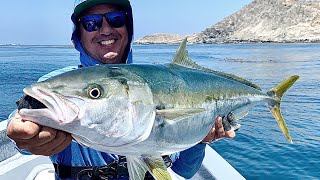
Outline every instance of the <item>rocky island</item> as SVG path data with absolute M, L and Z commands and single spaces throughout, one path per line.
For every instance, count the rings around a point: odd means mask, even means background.
M 202 32 L 187 36 L 167 34 L 160 34 L 148 35 L 134 42 L 136 43 L 143 44 L 172 44 L 181 42 L 182 39 L 188 36 L 188 43 L 226 43 L 267 42 L 283 43 L 302 42 L 320 42 L 320 0 L 256 0 L 245 6 L 237 12 L 225 18 L 221 21 L 211 27 L 206 29 Z

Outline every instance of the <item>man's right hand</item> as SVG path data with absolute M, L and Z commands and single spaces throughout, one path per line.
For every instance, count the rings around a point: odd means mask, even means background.
M 70 134 L 63 131 L 58 130 L 43 126 L 37 124 L 27 120 L 23 120 L 20 115 L 16 113 L 11 121 L 8 126 L 7 131 L 7 136 L 15 141 L 18 148 L 27 150 L 33 154 L 39 155 L 50 156 L 60 152 L 66 148 L 71 142 L 72 138 Z

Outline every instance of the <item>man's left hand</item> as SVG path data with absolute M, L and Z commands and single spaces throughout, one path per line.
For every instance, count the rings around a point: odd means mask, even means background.
M 225 131 L 222 123 L 222 119 L 221 117 L 217 117 L 213 126 L 206 137 L 200 142 L 203 143 L 210 144 L 210 143 L 218 140 L 222 138 L 234 138 L 236 135 L 234 130 Z

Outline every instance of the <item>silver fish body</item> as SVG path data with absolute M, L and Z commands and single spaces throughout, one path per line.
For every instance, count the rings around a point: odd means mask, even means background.
M 217 75 L 172 64 L 166 65 L 120 65 L 103 67 L 109 69 L 116 69 L 121 74 L 126 74 L 119 71 L 134 73 L 134 76 L 143 77 L 145 82 L 138 82 L 151 89 L 153 106 L 152 112 L 156 114 L 152 129 L 147 139 L 131 147 L 132 149 L 132 154 L 139 153 L 147 154 L 153 152 L 164 154 L 168 154 L 186 149 L 200 142 L 206 135 L 212 126 L 216 117 L 224 115 L 231 111 L 236 113 L 239 112 L 247 111 L 250 107 L 265 101 L 276 101 L 266 94 L 254 88 L 233 80 Z M 113 152 L 129 151 L 121 146 Z M 131 81 L 127 78 L 127 82 Z
M 163 163 L 158 163 L 161 155 L 171 154 L 191 147 L 200 142 L 207 134 L 212 126 L 216 117 L 220 115 L 226 115 L 231 111 L 238 114 L 248 111 L 252 107 L 260 103 L 265 102 L 276 118 L 281 129 L 290 142 L 292 140 L 280 112 L 280 103 L 282 95 L 298 78 L 298 76 L 292 76 L 265 94 L 254 84 L 238 77 L 198 66 L 189 59 L 185 47 L 185 40 L 177 53 L 172 63 L 164 65 L 156 64 L 104 65 L 82 68 L 53 77 L 43 82 L 35 83 L 23 91 L 41 102 L 48 108 L 42 109 L 20 109 L 20 115 L 27 119 L 31 119 L 36 123 L 69 132 L 73 135 L 75 140 L 84 145 L 102 151 L 127 156 L 130 176 L 134 179 L 143 179 L 144 172 L 148 170 L 158 179 L 167 179 L 168 175 L 164 175 L 158 171 L 166 171 Z

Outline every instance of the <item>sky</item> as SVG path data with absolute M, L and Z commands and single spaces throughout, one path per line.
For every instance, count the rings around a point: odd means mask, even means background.
M 71 45 L 70 37 L 72 32 L 72 23 L 70 18 L 74 5 L 74 0 L 1 0 L 0 5 L 0 44 L 46 45 Z M 131 0 L 134 16 L 134 39 L 136 40 L 146 35 L 158 33 L 184 34 L 190 34 L 202 31 L 212 26 L 226 17 L 239 10 L 244 6 L 252 2 L 254 0 Z

